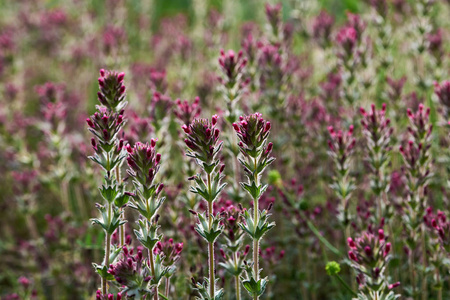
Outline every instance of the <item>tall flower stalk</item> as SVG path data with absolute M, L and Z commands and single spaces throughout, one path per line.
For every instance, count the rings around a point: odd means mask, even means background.
M 421 247 L 422 257 L 422 264 L 425 270 L 427 260 L 426 249 L 426 229 L 422 219 L 427 205 L 426 196 L 426 190 L 430 179 L 432 175 L 431 170 L 431 164 L 432 160 L 431 153 L 432 125 L 429 119 L 430 113 L 430 109 L 425 109 L 421 103 L 416 113 L 414 113 L 408 108 L 408 117 L 410 121 L 410 126 L 408 130 L 410 138 L 406 147 L 400 145 L 400 152 L 403 158 L 405 166 L 406 187 L 407 191 L 407 201 L 405 201 L 406 213 L 404 216 L 406 225 L 409 232 L 408 245 L 411 250 Z M 411 270 L 411 279 L 413 290 L 413 296 L 416 297 L 416 270 Z M 422 275 L 422 296 L 426 291 L 426 272 L 424 271 Z M 410 252 L 410 267 L 414 267 L 414 251 Z
M 223 289 L 216 290 L 215 268 L 214 253 L 214 248 L 215 242 L 225 227 L 221 224 L 222 218 L 219 214 L 214 215 L 213 209 L 213 205 L 227 184 L 221 182 L 223 178 L 224 165 L 219 165 L 220 162 L 218 157 L 222 148 L 223 142 L 219 140 L 220 129 L 216 128 L 218 116 L 214 115 L 211 120 L 198 118 L 188 125 L 183 125 L 182 128 L 187 136 L 185 142 L 188 149 L 186 155 L 194 159 L 203 171 L 203 174 L 199 173 L 190 178 L 195 182 L 195 186 L 191 186 L 191 192 L 200 195 L 207 203 L 208 207 L 206 212 L 202 213 L 191 211 L 197 218 L 198 222 L 195 227 L 196 232 L 208 243 L 208 255 L 209 279 L 205 279 L 205 283 L 196 283 L 196 288 L 200 295 L 200 299 L 211 300 L 221 299 L 224 293 Z
M 367 154 L 367 159 L 371 169 L 371 188 L 377 199 L 376 209 L 377 211 L 378 224 L 385 217 L 387 202 L 387 191 L 389 190 L 390 174 L 388 173 L 387 166 L 390 160 L 390 143 L 393 130 L 390 126 L 390 119 L 386 118 L 386 105 L 382 104 L 382 109 L 377 111 L 372 103 L 370 112 L 361 107 L 360 110 L 362 117 L 361 123 L 363 128 L 362 128 L 366 141 L 365 147 Z
M 349 129 L 346 133 L 341 130 L 336 131 L 332 126 L 327 127 L 331 138 L 328 142 L 329 148 L 329 154 L 336 166 L 336 170 L 331 187 L 339 199 L 338 209 L 340 222 L 345 226 L 348 231 L 350 222 L 349 210 L 350 198 L 353 192 L 356 188 L 354 181 L 350 174 L 352 158 L 356 141 L 353 135 L 354 126 L 350 125 Z M 350 233 L 346 232 L 347 237 Z
M 161 281 L 165 276 L 169 270 L 162 263 L 164 257 L 159 253 L 155 255 L 154 251 L 157 244 L 162 238 L 162 234 L 158 234 L 159 225 L 157 223 L 159 217 L 157 213 L 164 202 L 165 198 L 160 196 L 165 184 L 155 182 L 155 178 L 159 170 L 161 158 L 161 154 L 157 153 L 155 149 L 156 144 L 156 140 L 152 139 L 149 145 L 138 142 L 132 147 L 128 144 L 126 148 L 128 154 L 127 161 L 129 166 L 128 173 L 132 180 L 135 190 L 131 197 L 129 206 L 139 212 L 140 218 L 138 221 L 139 230 L 134 231 L 138 240 L 148 251 L 148 258 L 152 277 L 149 283 L 154 289 L 154 299 L 158 300 L 158 288 Z
M 101 226 L 105 233 L 105 256 L 102 265 L 93 264 L 96 271 L 100 276 L 102 280 L 101 288 L 103 296 L 107 294 L 107 281 L 112 279 L 110 274 L 108 274 L 108 268 L 111 262 L 116 258 L 120 251 L 120 248 L 111 250 L 111 236 L 125 221 L 121 218 L 123 207 L 128 200 L 128 196 L 124 192 L 124 186 L 119 182 L 119 178 L 114 178 L 114 172 L 119 168 L 126 156 L 123 145 L 123 141 L 118 138 L 119 134 L 125 123 L 123 116 L 123 110 L 127 104 L 125 100 L 125 87 L 123 83 L 125 74 L 121 73 L 106 71 L 102 69 L 98 80 L 100 88 L 98 95 L 98 99 L 101 105 L 96 106 L 97 111 L 90 117 L 86 121 L 89 127 L 89 130 L 94 136 L 91 141 L 92 146 L 95 152 L 94 155 L 89 157 L 93 161 L 102 167 L 105 173 L 104 179 L 104 183 L 100 188 L 100 192 L 105 202 L 105 205 L 97 204 L 96 205 L 101 214 L 100 218 L 92 219 L 93 224 L 97 224 Z
M 259 247 L 260 241 L 264 234 L 274 227 L 276 223 L 268 221 L 269 215 L 268 210 L 259 211 L 259 200 L 269 186 L 260 182 L 261 177 L 264 171 L 275 159 L 271 154 L 273 148 L 273 144 L 268 142 L 268 138 L 271 126 L 270 122 L 264 120 L 259 112 L 246 116 L 241 116 L 239 123 L 233 123 L 233 126 L 239 139 L 238 145 L 243 157 L 238 159 L 243 168 L 249 182 L 241 182 L 242 188 L 249 193 L 253 200 L 253 216 L 251 210 L 244 210 L 243 217 L 245 222 L 239 223 L 239 226 L 250 236 L 253 241 L 253 269 L 246 267 L 247 278 L 243 279 L 243 286 L 255 300 L 259 298 L 264 292 L 268 282 L 267 278 L 260 278 L 259 257 Z

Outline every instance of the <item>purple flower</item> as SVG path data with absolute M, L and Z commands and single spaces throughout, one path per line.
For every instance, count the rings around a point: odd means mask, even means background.
M 220 130 L 216 126 L 218 116 L 213 116 L 211 121 L 207 119 L 196 118 L 191 124 L 181 126 L 187 136 L 185 143 L 188 148 L 188 156 L 195 158 L 198 164 L 206 168 L 208 168 L 217 163 L 216 158 L 222 147 L 223 142 L 219 141 L 219 136 Z

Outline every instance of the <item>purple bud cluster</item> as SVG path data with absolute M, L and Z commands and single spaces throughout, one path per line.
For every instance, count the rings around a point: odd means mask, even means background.
M 128 173 L 132 178 L 144 187 L 151 186 L 157 173 L 159 170 L 161 158 L 161 154 L 157 153 L 155 148 L 156 140 L 152 139 L 150 143 L 151 144 L 138 142 L 132 147 L 129 143 L 126 148 L 128 154 L 127 159 L 128 167 L 129 165 Z M 158 193 L 162 190 L 164 186 L 163 184 L 159 184 L 156 191 Z
M 98 83 L 101 90 L 97 93 L 99 102 L 113 112 L 119 112 L 123 110 L 127 103 L 124 101 L 125 97 L 125 92 L 126 88 L 123 82 L 125 75 L 123 72 L 119 73 L 114 71 L 105 71 L 104 69 L 100 69 L 100 76 L 98 79 Z
M 246 157 L 256 158 L 260 156 L 263 158 L 269 158 L 273 148 L 273 143 L 267 143 L 267 139 L 269 135 L 271 127 L 271 123 L 269 121 L 265 121 L 260 113 L 255 113 L 250 115 L 240 117 L 238 122 L 233 124 L 234 129 L 239 139 L 238 145 L 242 154 Z
M 354 126 L 350 124 L 348 132 L 344 132 L 341 130 L 335 131 L 334 126 L 329 126 L 328 130 L 330 137 L 328 144 L 331 156 L 335 161 L 338 167 L 339 172 L 341 172 L 348 169 L 351 155 L 353 153 L 356 142 L 356 140 L 353 135 L 354 131 Z
M 123 147 L 123 141 L 118 138 L 120 132 L 125 123 L 124 114 L 124 109 L 127 104 L 124 100 L 125 94 L 125 87 L 123 84 L 125 74 L 101 69 L 100 72 L 101 77 L 99 79 L 100 92 L 98 94 L 98 98 L 102 106 L 97 106 L 97 110 L 93 115 L 86 119 L 89 131 L 95 136 L 91 140 L 91 144 L 93 148 L 98 156 L 97 162 L 103 153 L 107 153 L 109 155 L 114 150 L 115 154 L 119 154 Z
M 375 233 L 370 229 L 355 239 L 349 237 L 347 241 L 349 249 L 348 256 L 352 263 L 352 267 L 356 270 L 357 274 L 356 279 L 359 285 L 360 291 L 373 291 L 382 293 L 387 292 L 391 289 L 399 285 L 398 283 L 392 285 L 387 282 L 387 277 L 385 273 L 385 270 L 390 257 L 389 255 L 392 249 L 391 243 L 387 242 L 388 238 L 383 229 L 379 229 L 377 233 Z
M 216 127 L 218 120 L 218 115 L 213 115 L 211 121 L 207 119 L 196 118 L 191 124 L 181 126 L 187 137 L 185 143 L 189 151 L 188 155 L 196 159 L 198 164 L 204 166 L 210 166 L 216 162 L 217 156 L 222 147 L 222 143 L 219 139 L 220 130 Z
M 86 119 L 86 123 L 88 124 L 90 133 L 93 133 L 96 138 L 92 138 L 91 143 L 93 148 L 97 153 L 101 153 L 104 149 L 108 153 L 111 148 L 107 146 L 112 146 L 117 140 L 118 136 L 124 124 L 125 124 L 123 115 L 123 111 L 116 113 L 108 111 L 106 107 L 97 106 L 98 111 L 96 112 L 90 117 Z M 97 144 L 97 140 L 100 145 L 99 148 Z

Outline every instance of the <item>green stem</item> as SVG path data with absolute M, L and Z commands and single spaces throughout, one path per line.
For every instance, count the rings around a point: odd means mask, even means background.
M 240 286 L 240 280 L 239 275 L 236 275 L 235 278 L 236 297 L 237 300 L 239 300 L 241 299 Z M 236 266 L 238 263 L 237 253 L 235 252 L 234 251 L 233 256 Z
M 210 242 L 209 245 L 208 253 L 209 257 L 209 277 L 210 285 L 209 283 L 210 293 L 210 297 L 214 298 L 215 292 L 215 284 L 214 263 L 214 242 Z M 211 231 L 212 225 L 213 205 L 212 201 L 208 201 L 208 211 L 209 227 Z M 208 194 L 211 195 L 211 175 L 209 172 L 207 175 L 208 190 Z
M 309 228 L 324 245 L 332 252 L 336 255 L 338 256 L 342 256 L 339 250 L 332 245 L 319 231 L 308 219 L 307 221 L 307 225 Z M 303 213 L 301 213 L 302 217 L 304 217 Z
M 161 293 L 158 293 L 159 297 L 160 297 L 164 300 L 170 300 L 168 298 Z
M 165 297 L 168 297 L 169 296 L 170 288 L 170 277 L 166 277 L 166 282 L 165 293 Z
M 427 263 L 426 257 L 427 259 L 426 248 L 426 231 L 425 224 L 422 224 L 421 228 L 422 230 L 421 238 L 422 250 L 422 262 L 423 266 L 422 281 L 422 300 L 424 300 L 428 299 L 427 290 L 427 275 L 426 271 Z
M 125 224 L 124 224 L 119 227 L 120 240 L 120 244 L 121 246 L 125 245 Z M 117 166 L 115 171 L 116 175 L 116 180 L 118 185 L 119 184 L 120 186 L 121 180 L 120 166 Z M 124 212 L 122 212 L 120 216 L 121 220 L 124 220 Z
M 353 289 L 351 289 L 345 281 L 337 274 L 335 275 L 336 277 L 345 288 L 355 297 L 357 297 L 358 296 L 356 292 L 353 291 Z
M 105 232 L 106 237 L 105 238 L 105 252 L 104 265 L 109 268 L 110 245 L 111 247 L 111 235 L 107 232 Z M 105 296 L 107 293 L 107 280 L 103 278 L 102 278 L 101 282 L 102 286 L 102 292 Z M 108 203 L 108 224 L 112 223 L 111 222 L 112 214 L 112 203 Z
M 254 272 L 255 280 L 258 281 L 259 279 L 259 240 L 254 239 L 253 242 L 253 252 Z M 253 204 L 254 208 L 254 225 L 258 224 L 259 213 L 258 202 L 259 199 L 254 198 Z M 259 184 L 258 180 L 257 167 L 257 160 L 255 157 L 254 162 L 254 177 L 255 185 L 258 186 Z M 259 299 L 260 298 L 256 295 L 255 294 L 254 299 L 255 300 Z
M 154 258 L 152 249 L 148 249 L 149 253 L 150 265 L 151 263 L 151 270 L 154 277 L 155 275 L 155 271 Z M 155 287 L 156 292 L 154 296 L 154 300 L 158 300 L 158 284 L 156 284 Z
M 150 263 L 151 273 L 152 271 L 152 276 L 155 277 L 155 266 L 154 262 L 153 249 L 148 249 L 148 255 Z M 154 296 L 154 300 L 158 300 L 158 285 L 156 285 L 155 289 L 156 291 Z M 147 228 L 149 228 L 149 225 L 147 221 Z

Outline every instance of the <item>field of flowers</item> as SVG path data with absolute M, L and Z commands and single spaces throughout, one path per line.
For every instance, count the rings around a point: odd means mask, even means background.
M 265 3 L 261 1 L 155 0 L 19 0 L 0 3 L 0 299 L 100 299 L 104 300 L 137 299 L 226 299 L 306 299 L 413 300 L 450 299 L 450 0 L 289 0 Z

